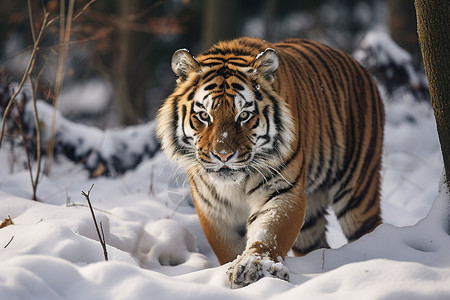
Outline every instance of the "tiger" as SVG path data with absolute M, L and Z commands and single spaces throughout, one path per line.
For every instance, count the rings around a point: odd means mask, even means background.
M 285 257 L 290 250 L 298 257 L 317 249 L 329 247 L 326 237 L 327 213 L 332 208 L 346 238 L 350 242 L 373 230 L 382 222 L 380 204 L 380 175 L 384 120 L 384 107 L 375 83 L 370 74 L 350 56 L 341 51 L 311 40 L 293 39 L 272 43 L 259 39 L 246 37 L 228 41 L 220 41 L 211 48 L 194 57 L 187 49 L 180 49 L 173 54 L 171 67 L 176 76 L 176 85 L 172 94 L 165 99 L 158 111 L 156 132 L 163 152 L 186 172 L 194 204 L 204 233 L 220 264 L 230 263 L 226 273 L 233 288 L 246 286 L 266 276 L 289 280 L 289 271 L 285 263 Z

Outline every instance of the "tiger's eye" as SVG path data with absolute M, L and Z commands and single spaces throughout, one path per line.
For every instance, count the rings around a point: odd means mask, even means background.
M 209 114 L 207 112 L 203 111 L 198 114 L 198 115 L 201 120 L 205 122 L 209 122 Z
M 245 121 L 249 118 L 250 114 L 249 112 L 245 111 L 244 111 L 240 113 L 239 118 L 240 121 Z

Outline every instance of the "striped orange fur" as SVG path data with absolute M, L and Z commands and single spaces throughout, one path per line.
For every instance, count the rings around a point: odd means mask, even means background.
M 353 59 L 342 52 L 310 40 L 290 39 L 275 44 L 249 37 L 220 43 L 194 58 L 187 50 L 178 50 L 172 58 L 172 68 L 177 76 L 177 86 L 159 110 L 157 132 L 163 149 L 170 159 L 177 162 L 186 169 L 191 187 L 192 196 L 204 231 L 221 264 L 233 261 L 228 274 L 234 285 L 246 285 L 268 274 L 277 277 L 287 279 L 287 272 L 279 264 L 291 247 L 296 255 L 302 255 L 319 248 L 328 246 L 325 236 L 327 207 L 332 207 L 347 239 L 352 242 L 381 223 L 379 190 L 384 118 L 383 105 L 374 82 L 369 74 Z

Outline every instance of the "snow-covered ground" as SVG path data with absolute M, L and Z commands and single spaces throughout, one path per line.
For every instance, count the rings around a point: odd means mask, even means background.
M 162 152 L 145 160 L 134 170 L 113 178 L 91 178 L 83 167 L 61 157 L 54 163 L 50 175 L 43 177 L 38 187 L 39 202 L 31 201 L 31 187 L 29 173 L 22 167 L 23 155 L 19 148 L 11 150 L 8 143 L 4 142 L 0 154 L 0 219 L 10 216 L 15 223 L 0 230 L 0 299 L 262 299 L 450 299 L 450 237 L 445 233 L 443 220 L 449 201 L 444 191 L 438 198 L 438 187 L 443 165 L 432 110 L 428 104 L 405 100 L 387 104 L 383 169 L 382 202 L 384 223 L 372 233 L 351 244 L 346 244 L 336 220 L 330 217 L 328 236 L 333 249 L 317 250 L 302 258 L 288 257 L 286 262 L 290 272 L 291 283 L 271 278 L 265 278 L 245 288 L 232 290 L 225 274 L 228 267 L 219 265 L 204 236 L 191 201 L 189 188 L 181 172 L 169 164 Z M 94 183 L 90 196 L 98 222 L 102 223 L 110 261 L 105 263 L 102 250 L 87 203 L 81 192 L 89 190 Z

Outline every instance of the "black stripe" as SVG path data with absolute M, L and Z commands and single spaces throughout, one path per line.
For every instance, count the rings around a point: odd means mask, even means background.
M 302 153 L 300 151 L 302 139 L 299 139 L 295 149 L 294 148 L 290 155 L 286 160 L 284 164 L 288 165 Z M 286 68 L 289 68 L 289 65 L 295 66 L 297 64 L 296 60 L 292 57 L 287 54 L 286 55 L 280 56 L 280 60 L 286 64 Z M 287 78 L 294 78 L 299 79 L 304 78 L 297 72 L 300 71 L 296 68 L 291 68 L 290 71 L 292 75 L 286 72 Z M 306 83 L 302 80 L 297 80 L 293 86 L 300 86 L 302 90 L 302 93 L 297 93 L 305 95 L 307 94 L 304 89 L 302 85 Z M 301 128 L 302 119 L 303 117 L 300 109 L 298 109 L 296 118 L 299 123 L 299 128 Z M 306 164 L 302 164 L 302 168 L 304 168 Z M 298 101 L 296 102 L 299 104 L 302 102 Z M 298 134 L 302 134 L 299 131 Z
M 177 97 L 175 97 L 171 100 L 173 101 L 172 104 L 173 115 L 172 122 L 172 138 L 174 142 L 175 146 L 175 147 L 178 151 L 183 152 L 182 149 L 185 147 L 180 144 L 176 134 L 177 129 L 178 125 L 179 118 L 178 113 L 178 108 L 179 98 Z
M 314 164 L 315 170 L 314 175 L 310 176 L 315 179 L 319 177 L 322 171 L 321 167 L 323 164 L 324 159 L 323 150 L 323 134 L 319 134 L 320 141 L 319 142 L 320 145 L 319 150 L 319 163 L 315 163 L 312 161 L 308 166 L 308 174 L 314 173 L 312 168 Z M 311 68 L 315 75 L 322 81 L 321 74 L 317 69 L 315 65 L 312 61 L 309 56 L 308 56 L 299 49 L 295 47 L 292 47 L 297 53 L 301 55 Z M 316 94 L 317 89 L 315 88 L 315 84 L 310 74 L 309 76 L 310 80 L 310 88 L 314 96 L 316 101 L 313 101 L 314 104 L 316 104 L 316 111 L 320 114 L 320 106 L 317 102 L 321 97 Z M 319 130 L 322 131 L 322 126 L 319 125 Z M 292 59 L 288 53 L 286 56 Z M 295 70 L 297 68 L 291 68 Z M 296 65 L 295 63 L 294 61 L 294 65 Z
M 348 65 L 352 67 L 354 76 L 352 78 L 354 82 L 352 84 L 355 96 L 353 104 L 357 105 L 350 105 L 350 108 L 348 112 L 348 117 L 350 121 L 350 126 L 347 126 L 347 132 L 351 131 L 351 141 L 347 141 L 347 147 L 350 147 L 346 151 L 346 162 L 344 162 L 343 168 L 347 170 L 345 182 L 341 184 L 341 189 L 346 188 L 354 177 L 355 170 L 358 168 L 358 165 L 361 161 L 362 149 L 362 145 L 364 138 L 364 130 L 365 132 L 364 120 L 365 116 L 361 112 L 365 110 L 361 106 L 360 99 L 364 99 L 365 93 L 361 96 L 361 91 L 355 89 L 362 84 L 356 83 L 361 81 L 360 75 L 357 68 L 353 65 Z M 359 130 L 359 136 L 356 136 L 356 130 Z M 355 112 L 353 107 L 357 106 L 357 111 Z M 356 119 L 358 123 L 354 123 Z
M 358 195 L 353 195 L 351 199 L 347 202 L 345 207 L 338 212 L 336 212 L 336 215 L 337 219 L 344 217 L 347 213 L 356 208 L 360 205 L 365 197 L 372 196 L 377 196 L 376 194 L 374 195 L 368 195 L 367 193 L 371 185 L 371 181 L 370 179 L 374 177 L 374 173 L 379 170 L 375 167 L 370 174 L 370 175 L 365 174 L 369 180 L 366 181 L 366 185 L 364 186 L 363 190 L 360 191 Z
M 194 88 L 190 94 L 188 96 L 188 101 L 194 100 L 193 99 L 197 90 L 197 87 L 194 87 Z
M 237 62 L 233 62 L 234 60 L 243 61 L 243 62 L 248 63 L 249 62 L 245 59 L 241 57 L 240 58 L 238 53 L 236 53 L 235 56 L 227 58 L 226 58 L 219 56 L 212 57 L 208 57 L 202 60 L 202 64 L 205 63 L 210 60 L 217 60 L 223 63 L 230 62 L 228 63 L 234 64 L 238 64 Z M 249 64 L 245 64 L 247 65 Z
M 346 237 L 350 242 L 355 240 L 374 229 L 377 224 L 382 221 L 379 215 L 380 214 L 376 214 L 365 220 L 365 222 L 360 226 L 358 230 L 354 232 L 350 235 Z
M 273 106 L 273 116 L 276 129 L 276 132 L 279 133 L 283 131 L 284 131 L 284 126 L 280 116 L 280 111 L 278 102 L 273 96 L 269 95 L 268 94 L 268 99 L 272 102 Z
M 207 72 L 203 75 L 204 84 L 208 83 L 210 81 L 214 78 L 215 78 L 216 74 L 215 75 L 216 71 L 215 69 L 211 70 Z
M 347 185 L 343 184 L 333 199 L 333 205 L 336 204 L 351 192 L 353 192 L 353 188 L 350 188 L 346 189 L 347 187 Z
M 237 69 L 233 75 L 245 83 L 247 81 L 247 77 L 246 74 L 238 70 Z
M 247 61 L 245 64 L 235 62 L 231 62 L 231 61 L 228 63 L 234 66 L 241 67 L 247 67 L 248 65 Z
M 327 83 L 331 83 L 333 87 L 334 96 L 337 98 L 339 94 L 338 92 L 338 88 L 336 84 L 339 80 L 334 76 L 335 72 L 331 72 L 330 65 L 331 64 L 324 60 L 322 56 L 326 53 L 324 49 L 324 48 L 319 47 L 318 44 L 314 44 L 310 42 L 305 40 L 302 46 L 309 50 L 312 53 L 319 59 L 328 74 L 330 80 L 327 80 Z M 342 117 L 339 113 L 339 108 L 336 99 L 330 99 L 333 103 L 335 107 L 340 123 L 341 125 L 343 121 Z M 329 58 L 330 63 L 333 62 L 334 60 Z M 327 47 L 326 49 L 330 51 L 332 49 Z M 315 49 L 312 48 L 313 45 Z
M 231 86 L 235 89 L 241 91 L 246 89 L 240 84 L 236 83 L 231 83 Z
M 270 211 L 268 210 L 262 210 L 264 211 L 259 211 L 251 215 L 248 219 L 247 224 L 248 226 L 252 224 L 260 215 L 266 214 L 266 213 Z
M 219 196 L 214 186 L 209 184 L 203 177 L 204 176 L 197 176 L 208 189 L 212 195 L 212 197 L 218 201 L 219 203 L 224 205 L 227 207 L 231 207 L 231 204 L 228 199 Z
M 255 89 L 254 92 L 255 99 L 259 100 L 257 101 L 262 101 L 263 99 L 262 95 L 259 91 Z
M 324 219 L 324 217 L 327 213 L 327 211 L 326 207 L 321 207 L 320 210 L 315 212 L 315 214 L 304 216 L 307 218 L 304 223 L 301 229 L 304 230 L 306 230 L 315 225 L 318 219 Z
M 193 118 L 189 117 L 189 123 L 191 127 L 193 130 L 197 131 L 197 129 L 193 123 L 192 119 Z M 191 116 L 195 114 L 195 112 L 193 108 L 193 106 L 191 106 L 191 110 L 190 114 Z M 184 121 L 183 124 L 183 134 L 186 136 L 184 129 Z M 185 112 L 184 110 L 183 117 L 183 121 L 185 118 Z
M 365 75 L 366 81 L 370 88 L 370 98 L 369 100 L 372 105 L 371 125 L 370 142 L 366 151 L 365 154 L 364 164 L 362 168 L 362 174 L 366 174 L 371 164 L 374 164 L 373 159 L 374 154 L 377 148 L 377 140 L 378 132 L 380 128 L 377 117 L 379 113 L 377 105 L 379 105 L 375 99 L 382 101 L 377 97 L 375 88 L 372 82 L 369 74 L 363 70 L 362 70 Z M 366 133 L 363 134 L 367 135 Z
M 217 88 L 217 84 L 213 83 L 211 84 L 210 84 L 205 87 L 204 86 L 204 90 L 211 90 L 215 88 L 216 86 Z
M 220 65 L 224 65 L 223 64 L 222 62 L 212 62 L 208 63 L 202 62 L 201 65 L 207 67 L 212 67 Z
M 319 140 L 318 156 L 319 161 L 317 164 L 313 158 L 308 167 L 308 177 L 315 181 L 319 178 L 323 171 L 322 167 L 325 159 L 324 154 L 324 146 L 323 148 L 324 140 L 324 134 L 323 127 L 319 121 L 318 126 L 318 133 L 316 138 L 320 139 Z M 316 95 L 316 88 L 311 88 L 315 98 L 314 103 L 316 107 L 314 111 L 318 113 L 318 119 L 322 113 L 321 107 L 319 103 L 318 103 L 321 97 Z M 314 83 L 310 77 L 311 87 L 313 87 Z M 315 168 L 315 172 L 313 174 L 312 166 L 313 164 Z M 316 75 L 320 78 L 319 74 Z
M 201 108 L 204 109 L 206 109 L 204 105 L 200 102 L 196 101 L 195 104 L 196 105 Z M 195 113 L 193 110 L 192 113 Z
M 268 112 L 268 106 L 265 106 L 263 110 L 263 115 L 266 121 L 267 126 L 266 127 L 266 134 L 261 136 L 258 136 L 256 140 L 256 144 L 260 139 L 262 139 L 266 141 L 260 146 L 263 146 L 269 143 L 271 139 L 270 138 L 269 134 L 270 126 L 270 118 Z
M 372 198 L 367 202 L 366 207 L 363 213 L 367 213 L 370 209 L 377 205 L 378 207 L 379 203 L 379 186 L 376 186 L 376 191 L 375 189 L 374 194 Z M 367 179 L 371 182 L 375 179 L 372 178 Z M 375 175 L 378 176 L 378 174 Z
M 306 254 L 321 247 L 320 246 L 324 241 L 325 237 L 326 236 L 322 235 L 318 237 L 317 237 L 312 244 L 309 244 L 309 246 L 305 248 L 296 246 L 297 245 L 292 246 L 292 250 L 298 253 L 305 254 Z
M 246 136 L 247 139 L 253 146 L 256 145 L 256 141 L 255 143 L 250 137 Z
M 294 184 L 288 186 L 288 187 L 281 189 L 278 190 L 274 192 L 266 199 L 265 204 L 266 204 L 275 198 L 275 197 L 290 191 L 294 186 L 297 182 L 298 178 L 297 177 L 294 183 Z
M 201 201 L 206 204 L 209 208 L 213 208 L 213 205 L 209 202 L 205 196 L 201 194 L 195 182 L 195 181 L 192 180 L 191 183 L 196 192 L 196 193 Z

